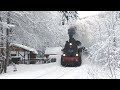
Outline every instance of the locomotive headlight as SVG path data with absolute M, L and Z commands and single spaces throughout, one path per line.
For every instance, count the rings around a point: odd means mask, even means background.
M 69 44 L 72 45 L 72 43 Z
M 77 53 L 76 56 L 79 56 Z
M 63 56 L 66 56 L 64 53 Z

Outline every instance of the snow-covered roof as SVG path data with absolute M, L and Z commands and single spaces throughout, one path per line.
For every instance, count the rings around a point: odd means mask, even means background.
M 24 49 L 32 52 L 35 54 L 38 54 L 37 50 L 35 50 L 35 49 L 21 44 L 11 43 L 10 45 L 16 46 Z
M 45 54 L 60 54 L 61 52 L 62 47 L 46 47 Z

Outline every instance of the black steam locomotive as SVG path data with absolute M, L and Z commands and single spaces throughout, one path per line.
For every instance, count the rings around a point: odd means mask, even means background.
M 68 28 L 69 40 L 70 41 L 66 41 L 66 43 L 63 50 L 62 49 L 63 53 L 61 57 L 61 65 L 64 66 L 80 66 L 82 62 L 81 58 L 81 54 L 82 50 L 86 49 L 83 47 L 80 48 L 79 46 L 81 45 L 81 42 L 74 39 L 73 36 L 75 33 L 75 28 L 70 28 L 69 30 Z

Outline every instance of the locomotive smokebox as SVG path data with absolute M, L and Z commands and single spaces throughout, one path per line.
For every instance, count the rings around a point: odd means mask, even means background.
M 76 27 L 70 27 L 68 30 L 69 39 L 70 38 L 72 38 L 75 33 Z

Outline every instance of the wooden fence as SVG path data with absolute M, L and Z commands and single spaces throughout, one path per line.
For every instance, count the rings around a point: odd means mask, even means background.
M 33 64 L 37 63 L 42 64 L 47 63 L 56 62 L 56 59 L 44 59 L 40 58 L 42 59 L 24 59 L 19 61 L 19 64 Z

